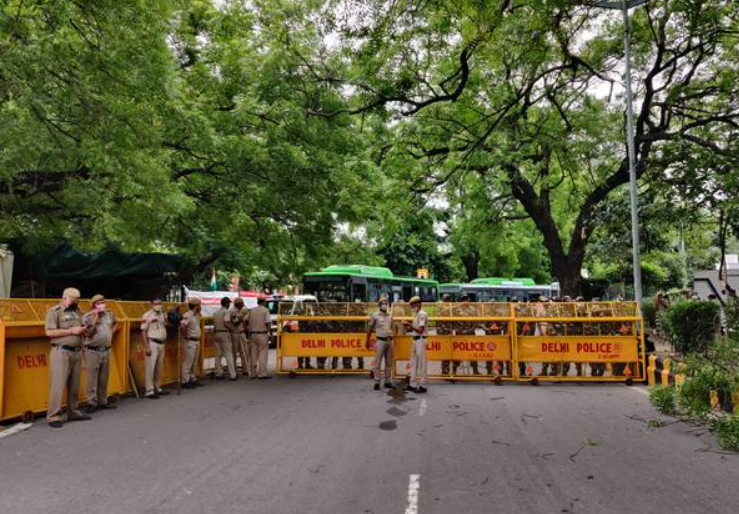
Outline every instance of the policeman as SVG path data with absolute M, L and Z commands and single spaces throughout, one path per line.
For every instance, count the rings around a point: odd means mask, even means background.
M 182 366 L 182 374 L 181 379 L 182 387 L 186 389 L 191 389 L 205 385 L 196 378 L 196 367 L 202 333 L 201 330 L 201 301 L 198 297 L 193 297 L 188 300 L 188 310 L 183 316 L 180 327 L 184 341 L 184 360 Z
M 165 357 L 165 345 L 167 337 L 166 319 L 161 299 L 156 298 L 151 301 L 151 308 L 143 316 L 141 320 L 141 336 L 145 351 L 145 397 L 149 399 L 157 399 L 161 396 L 171 394 L 161 388 L 161 379 Z
M 120 328 L 113 313 L 106 310 L 105 297 L 98 293 L 91 300 L 91 311 L 86 314 L 83 319 L 85 327 L 84 352 L 84 361 L 86 376 L 86 392 L 87 406 L 85 410 L 88 413 L 93 413 L 98 409 L 116 409 L 115 405 L 109 403 L 107 395 L 110 366 L 110 354 L 113 336 Z
M 547 304 L 553 301 L 545 296 L 539 296 L 539 303 L 534 306 L 535 316 L 538 317 L 546 317 L 550 312 L 547 307 Z M 544 336 L 551 335 L 550 332 L 551 326 L 546 322 L 536 322 L 534 336 Z M 541 369 L 541 376 L 556 375 L 555 367 L 556 363 L 543 362 Z M 552 372 L 549 371 L 550 365 Z
M 561 372 L 563 376 L 568 376 L 573 364 L 574 365 L 577 376 L 583 376 L 583 364 L 579 362 L 572 363 L 566 362 L 561 365 Z M 567 330 L 571 330 L 567 335 L 573 335 L 571 331 L 576 330 L 576 326 L 572 324 L 561 324 L 563 336 Z M 573 311 L 565 306 L 565 308 L 560 310 L 560 315 L 563 317 L 571 316 Z M 566 295 L 562 297 L 562 303 L 571 304 L 574 300 L 569 296 Z M 577 312 L 577 304 L 573 307 Z
M 475 317 L 478 313 L 478 309 L 471 303 L 468 295 L 462 295 L 461 299 L 461 303 L 456 310 L 456 315 L 460 317 Z M 457 323 L 458 328 L 455 335 L 475 335 L 478 323 L 471 321 L 462 321 Z M 478 361 L 470 361 L 470 366 L 474 375 L 479 375 Z M 462 361 L 453 361 L 454 374 L 457 374 L 457 369 L 462 363 Z M 492 362 L 488 365 L 492 366 Z
M 223 371 L 222 360 L 225 356 L 230 381 L 233 381 L 237 379 L 234 360 L 234 353 L 232 347 L 232 336 L 227 324 L 230 318 L 230 310 L 231 300 L 227 297 L 221 298 L 221 308 L 213 314 L 214 335 L 214 339 L 216 350 L 216 379 L 220 380 L 224 380 Z
M 249 340 L 249 345 L 251 364 L 249 375 L 252 379 L 257 378 L 262 380 L 272 378 L 267 375 L 267 365 L 270 334 L 269 334 L 271 323 L 270 312 L 265 306 L 266 301 L 263 296 L 258 299 L 258 305 L 250 310 L 247 317 L 248 322 Z
M 412 323 L 405 322 L 404 324 L 406 331 L 411 333 L 413 340 L 410 367 L 411 365 L 411 376 L 410 383 L 406 388 L 406 390 L 418 393 L 427 393 L 425 386 L 427 372 L 426 351 L 428 328 L 428 316 L 422 309 L 421 297 L 415 296 L 410 299 L 410 305 L 415 314 Z
M 63 298 L 59 304 L 49 309 L 45 321 L 45 335 L 51 339 L 50 364 L 50 386 L 47 416 L 47 423 L 54 428 L 60 428 L 63 424 L 61 420 L 62 398 L 67 387 L 67 421 L 80 421 L 92 419 L 78 411 L 77 393 L 79 388 L 80 377 L 82 364 L 81 351 L 85 329 L 78 307 L 80 292 L 74 288 L 66 288 L 63 293 Z
M 446 322 L 438 321 L 436 324 L 437 335 L 453 335 L 455 330 L 454 328 L 457 323 L 451 322 Z M 451 362 L 450 360 L 443 360 L 441 363 L 441 371 L 442 375 L 449 375 Z M 443 316 L 448 316 L 454 313 L 454 306 L 450 304 L 446 306 L 442 305 L 444 312 Z M 449 303 L 453 301 L 451 296 L 447 294 L 444 294 L 441 299 L 442 303 Z
M 248 376 L 250 367 L 249 363 L 250 361 L 245 330 L 244 319 L 246 315 L 244 308 L 244 300 L 239 297 L 234 300 L 233 305 L 229 311 L 225 320 L 225 324 L 231 335 L 232 357 L 234 368 L 234 374 L 231 376 L 236 376 L 236 364 L 237 352 L 241 357 L 241 368 L 244 376 Z
M 392 388 L 393 349 L 392 326 L 392 317 L 388 311 L 388 299 L 382 296 L 378 302 L 379 310 L 372 315 L 369 322 L 366 343 L 366 348 L 371 349 L 370 338 L 373 331 L 376 333 L 375 352 L 375 362 L 373 370 L 374 382 L 374 391 L 380 390 L 381 374 L 381 364 L 384 358 L 385 365 L 384 378 L 384 388 Z

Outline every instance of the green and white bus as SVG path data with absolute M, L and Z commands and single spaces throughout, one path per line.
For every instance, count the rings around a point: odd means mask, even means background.
M 327 267 L 319 272 L 306 273 L 304 277 L 304 294 L 314 295 L 321 302 L 331 301 L 340 302 L 376 302 L 383 294 L 392 302 L 408 301 L 412 297 L 417 295 L 425 302 L 437 302 L 439 297 L 439 283 L 434 280 L 420 279 L 409 277 L 395 276 L 389 268 L 358 265 L 337 265 Z
M 475 279 L 470 283 L 449 283 L 441 284 L 439 288 L 442 300 L 453 301 L 459 301 L 464 295 L 474 302 L 508 302 L 513 300 L 522 302 L 537 301 L 541 297 L 553 298 L 559 296 L 559 284 L 555 283 L 548 285 L 538 285 L 532 278 L 509 278 L 492 277 Z

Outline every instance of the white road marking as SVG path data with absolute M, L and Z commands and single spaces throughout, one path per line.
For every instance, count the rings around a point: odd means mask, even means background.
M 34 424 L 31 423 L 20 423 L 13 426 L 8 429 L 0 431 L 0 439 L 23 431 L 29 428 Z
M 408 499 L 407 506 L 404 514 L 418 514 L 418 503 L 420 484 L 420 474 L 412 474 L 409 476 Z
M 419 416 L 424 416 L 427 408 L 427 404 L 426 399 L 422 399 L 420 403 L 419 410 Z

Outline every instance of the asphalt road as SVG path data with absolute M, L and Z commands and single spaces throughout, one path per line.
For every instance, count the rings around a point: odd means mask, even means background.
M 40 513 L 69 514 L 194 513 L 360 513 L 620 513 L 735 513 L 739 504 L 739 455 L 721 454 L 711 434 L 679 422 L 652 429 L 648 420 L 663 419 L 650 406 L 644 388 L 618 385 L 546 384 L 542 386 L 432 383 L 426 396 L 372 391 L 368 377 L 314 377 L 265 381 L 209 382 L 207 387 L 154 401 L 123 399 L 118 410 L 98 413 L 93 421 L 68 424 L 61 430 L 49 429 L 41 420 L 24 432 L 0 439 L 0 512 L 11 514 Z

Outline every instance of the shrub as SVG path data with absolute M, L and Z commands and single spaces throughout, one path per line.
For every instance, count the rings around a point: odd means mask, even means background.
M 711 412 L 711 391 L 730 392 L 732 385 L 732 381 L 725 371 L 714 365 L 703 356 L 697 355 L 691 357 L 687 360 L 686 379 L 677 392 L 677 404 L 680 410 L 690 416 L 704 421 Z
M 656 310 L 655 303 L 654 299 L 644 299 L 642 307 L 642 315 L 643 315 L 646 327 L 651 328 L 657 328 Z
M 689 379 L 678 389 L 677 398 L 677 404 L 682 412 L 693 418 L 704 421 L 711 412 L 710 400 L 711 394 L 711 389 L 703 382 Z
M 650 401 L 657 410 L 659 412 L 666 415 L 671 415 L 675 414 L 676 410 L 675 390 L 673 387 L 661 386 L 656 386 L 651 389 L 649 395 Z
M 733 416 L 722 417 L 715 420 L 712 427 L 715 434 L 721 447 L 728 450 L 739 451 L 739 415 L 731 415 Z
M 718 332 L 720 322 L 719 313 L 719 305 L 715 302 L 696 300 L 689 300 L 675 303 L 666 309 L 661 319 L 663 331 L 678 352 L 685 354 L 692 352 L 704 353 Z

